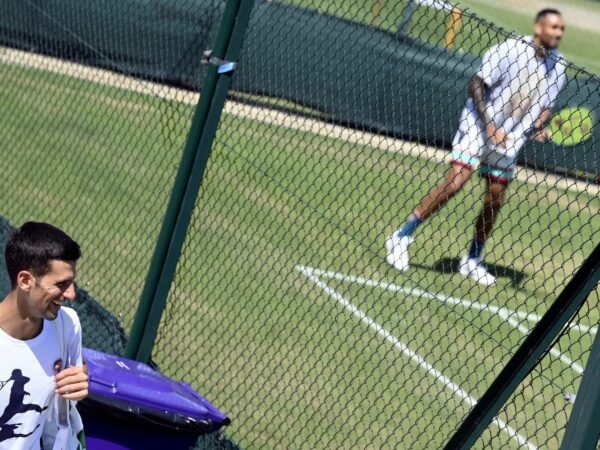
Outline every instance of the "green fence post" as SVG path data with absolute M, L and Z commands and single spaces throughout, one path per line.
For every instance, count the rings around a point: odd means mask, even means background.
M 158 239 L 127 344 L 126 357 L 145 362 L 149 361 L 152 349 L 166 300 L 190 221 L 220 117 L 231 82 L 232 71 L 221 72 L 217 64 L 213 64 L 208 71 L 201 91 L 201 95 L 195 112 L 165 216 Z M 224 12 L 211 55 L 214 61 L 236 61 L 239 55 L 254 0 L 228 0 Z
M 589 294 L 596 286 L 600 278 L 600 243 L 585 261 L 580 268 L 530 333 L 464 420 L 444 447 L 445 450 L 469 450 L 497 414 L 509 397 L 533 368 L 561 331 L 586 300 Z
M 597 335 L 594 341 L 577 395 L 573 409 L 571 413 L 568 425 L 561 445 L 560 450 L 595 450 L 598 444 L 600 435 L 600 335 Z
M 414 0 L 409 0 L 404 10 L 401 22 L 399 25 L 395 35 L 397 39 L 401 39 L 407 35 L 408 35 L 411 20 L 416 7 Z

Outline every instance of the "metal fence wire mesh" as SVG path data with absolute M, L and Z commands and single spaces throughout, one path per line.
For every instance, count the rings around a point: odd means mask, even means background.
M 570 417 L 583 370 L 586 365 L 591 346 L 597 332 L 597 327 L 591 328 L 582 325 L 591 317 L 598 317 L 599 292 L 596 288 L 590 295 L 587 303 L 570 323 L 571 327 L 565 330 L 535 368 L 528 376 L 504 406 L 498 417 L 522 426 L 523 431 L 527 430 L 529 436 L 534 438 L 527 443 L 523 442 L 523 448 L 534 446 L 538 448 L 559 448 L 566 423 Z M 515 433 L 507 427 L 490 426 L 479 440 L 480 448 L 491 449 L 502 448 L 502 433 Z
M 256 1 L 212 151 L 151 357 L 166 374 L 188 382 L 233 419 L 226 432 L 240 448 L 390 448 L 427 449 L 441 448 L 600 240 L 599 149 L 600 79 L 556 54 L 537 53 L 530 38 L 509 33 L 469 12 L 438 1 Z M 212 46 L 225 2 L 215 0 L 18 2 L 11 0 L 0 6 L 0 135 L 4 145 L 4 175 L 0 181 L 4 217 L 15 226 L 28 219 L 49 221 L 69 231 L 82 245 L 84 253 L 78 276 L 81 286 L 114 317 L 105 319 L 129 332 L 204 76 L 201 54 Z M 559 448 L 599 321 L 598 289 L 514 394 L 477 443 L 475 448 Z M 461 120 L 474 74 L 484 80 L 484 103 L 499 99 L 489 112 L 509 133 L 506 145 L 479 142 L 482 131 L 475 104 Z M 443 190 L 428 196 L 452 167 L 458 172 Z M 86 345 L 101 347 L 104 339 L 96 332 Z M 407 270 L 403 248 L 410 242 Z M 475 222 L 482 230 L 474 244 Z
M 401 273 L 386 263 L 385 241 L 413 211 L 420 201 L 445 175 L 451 157 L 443 146 L 446 132 L 452 140 L 467 96 L 465 86 L 481 63 L 479 55 L 510 36 L 470 15 L 463 15 L 463 26 L 454 39 L 462 52 L 444 49 L 448 14 L 416 8 L 407 37 L 367 26 L 369 16 L 359 4 L 341 6 L 312 4 L 307 8 L 260 2 L 255 6 L 234 85 L 236 89 L 226 106 L 162 324 L 154 358 L 177 377 L 195 373 L 200 386 L 238 419 L 229 433 L 244 448 L 440 448 L 599 239 L 598 186 L 559 175 L 557 169 L 543 166 L 546 152 L 574 155 L 575 147 L 528 143 L 527 161 L 518 168 L 493 233 L 486 241 L 485 261 L 498 282 L 488 288 L 458 274 L 460 257 L 468 251 L 486 184 L 476 173 L 458 196 L 418 229 L 410 249 L 411 269 Z M 479 448 L 558 448 L 571 406 L 562 395 L 576 391 L 598 318 L 596 295 L 575 326 L 563 337 L 483 437 Z M 597 79 L 569 65 L 568 80 L 555 107 L 556 112 L 570 105 L 598 104 Z M 595 144 L 576 157 L 597 162 Z M 586 97 L 585 103 L 570 103 L 577 95 Z
M 183 80 L 192 78 L 187 69 L 192 61 L 196 64 L 214 31 L 190 12 L 194 2 L 179 2 L 187 23 L 203 31 L 188 35 L 188 50 L 181 55 L 171 55 L 176 39 L 165 32 L 151 41 L 142 31 L 150 19 L 165 24 L 169 18 L 168 11 L 157 9 L 148 18 L 137 10 L 133 2 L 9 2 L 1 6 L 2 46 L 0 50 L 0 93 L 2 101 L 0 134 L 3 144 L 2 215 L 17 226 L 27 220 L 47 221 L 65 229 L 81 243 L 84 255 L 79 267 L 80 286 L 89 292 L 107 308 L 126 330 L 130 328 L 162 219 L 198 94 L 162 83 L 174 72 Z M 114 334 L 103 336 L 88 328 L 84 333 L 84 344 L 101 348 Z M 138 51 L 133 62 L 117 52 Z M 164 69 L 142 71 L 150 62 Z M 121 345 L 112 351 L 123 352 Z M 210 13 L 218 13 L 215 5 Z

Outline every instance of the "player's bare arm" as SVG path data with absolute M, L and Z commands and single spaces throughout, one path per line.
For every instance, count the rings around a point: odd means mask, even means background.
M 484 125 L 486 133 L 492 144 L 497 145 L 504 145 L 506 134 L 501 128 L 497 127 L 489 116 L 485 101 L 485 84 L 479 76 L 474 75 L 467 85 L 467 91 L 469 96 L 473 99 L 478 116 Z
M 534 131 L 531 136 L 531 139 L 540 142 L 544 142 L 550 138 L 550 132 L 546 126 L 546 125 L 550 119 L 552 112 L 551 108 L 545 108 L 540 114 L 538 118 L 534 121 Z

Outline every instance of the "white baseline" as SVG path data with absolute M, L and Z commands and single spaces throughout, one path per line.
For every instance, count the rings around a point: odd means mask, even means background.
M 473 397 L 456 384 L 449 378 L 439 371 L 424 359 L 384 328 L 369 317 L 363 312 L 325 283 L 318 278 L 317 270 L 307 267 L 298 265 L 296 269 L 306 276 L 331 297 L 349 311 L 362 322 L 366 324 L 380 336 L 418 364 L 419 367 L 425 370 L 428 375 L 431 375 L 446 388 L 448 389 L 470 407 L 472 407 L 477 403 L 477 399 Z M 520 447 L 524 446 L 530 450 L 536 450 L 537 446 L 529 442 L 528 439 L 520 434 L 513 428 L 498 418 L 494 418 L 493 422 L 511 438 L 517 441 Z
M 392 292 L 399 292 L 413 296 L 437 301 L 447 305 L 457 305 L 467 309 L 472 309 L 489 313 L 497 316 L 511 325 L 524 335 L 528 334 L 530 329 L 515 319 L 515 317 L 536 323 L 540 320 L 540 315 L 515 311 L 508 308 L 496 306 L 430 292 L 419 288 L 409 288 L 381 281 L 367 279 L 362 277 L 356 276 L 304 266 L 298 266 L 298 270 L 306 269 L 317 276 L 344 282 L 348 282 L 369 287 L 375 287 Z M 583 373 L 584 367 L 553 347 L 550 351 L 551 355 L 557 358 L 578 375 Z M 579 324 L 575 324 L 570 327 L 572 330 L 584 333 L 597 333 L 597 327 L 589 327 Z

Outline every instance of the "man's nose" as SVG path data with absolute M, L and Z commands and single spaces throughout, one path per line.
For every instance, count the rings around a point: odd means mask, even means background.
M 68 288 L 64 291 L 64 297 L 69 300 L 74 300 L 76 296 L 76 287 L 75 283 L 71 283 Z

